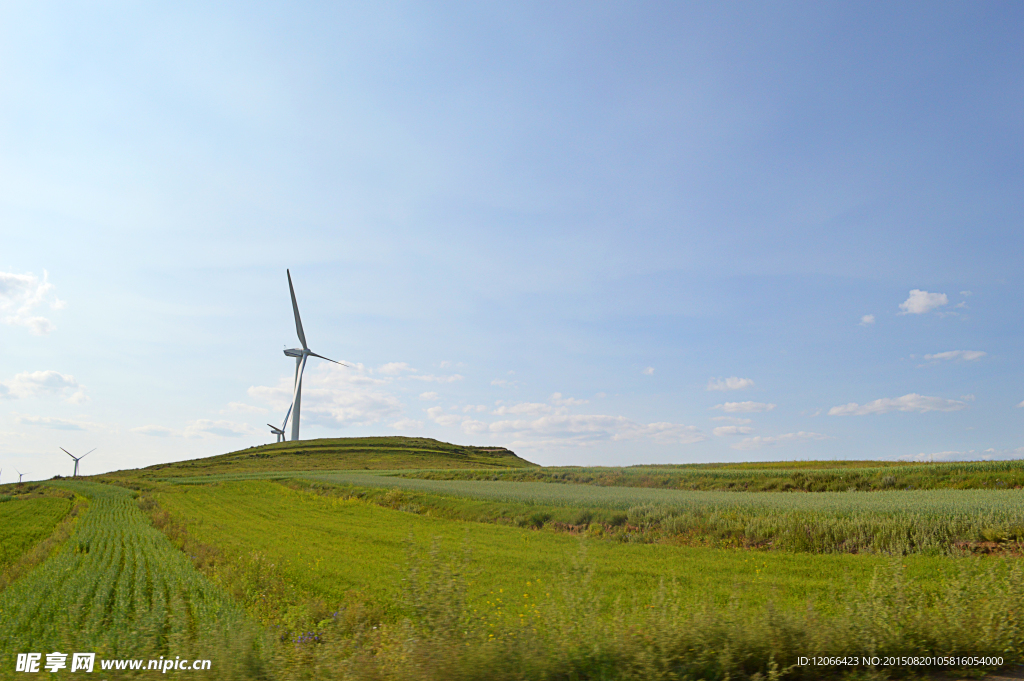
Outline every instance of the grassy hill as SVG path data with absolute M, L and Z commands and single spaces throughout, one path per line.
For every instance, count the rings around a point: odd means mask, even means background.
M 140 469 L 109 474 L 119 478 L 129 473 L 132 478 L 166 478 L 221 474 L 278 471 L 354 470 L 439 469 L 471 468 L 494 469 L 536 467 L 503 447 L 479 447 L 455 445 L 427 438 L 397 437 L 367 437 L 304 440 L 259 446 L 212 457 L 156 465 Z

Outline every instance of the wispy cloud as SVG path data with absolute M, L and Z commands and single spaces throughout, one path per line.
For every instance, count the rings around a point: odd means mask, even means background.
M 44 270 L 42 280 L 32 273 L 20 274 L 0 272 L 0 314 L 0 321 L 7 324 L 27 327 L 34 335 L 45 335 L 56 328 L 47 318 L 33 314 L 37 307 L 48 303 L 51 309 L 58 310 L 64 307 L 65 303 L 52 294 L 54 286 L 48 282 L 48 273 Z
M 98 424 L 83 421 L 48 417 L 43 417 L 20 415 L 16 415 L 15 420 L 18 424 L 58 430 L 80 431 L 93 430 L 100 428 Z
M 258 432 L 249 425 L 225 420 L 218 420 L 198 419 L 188 424 L 184 430 L 183 435 L 189 438 L 196 438 L 208 436 L 227 437 L 233 438 Z
M 50 370 L 20 373 L 7 381 L 0 381 L 0 399 L 36 398 L 41 397 L 57 397 L 69 403 L 77 404 L 88 401 L 83 386 L 77 382 L 73 376 Z
M 750 433 L 754 430 L 748 426 L 729 425 L 731 426 L 725 426 L 715 427 L 713 430 L 713 435 L 718 436 L 738 435 L 742 434 L 745 435 Z
M 428 417 L 436 424 L 448 427 L 459 426 L 464 433 L 477 436 L 488 435 L 511 446 L 542 447 L 585 446 L 596 442 L 645 439 L 664 444 L 688 444 L 705 440 L 706 436 L 696 427 L 671 422 L 639 423 L 625 417 L 601 414 L 575 414 L 570 412 L 570 406 L 579 406 L 583 401 L 563 397 L 556 392 L 548 403 L 530 402 L 500 404 L 490 412 L 492 416 L 517 417 L 488 421 L 437 406 L 426 410 Z
M 405 362 L 391 362 L 385 364 L 378 368 L 379 373 L 390 376 L 396 376 L 408 373 L 414 373 L 418 371 Z
M 913 393 L 895 398 L 883 398 L 861 405 L 852 402 L 847 404 L 834 407 L 829 410 L 828 414 L 834 416 L 846 416 L 850 415 L 859 416 L 889 413 L 895 411 L 924 413 L 933 411 L 948 412 L 957 411 L 967 407 L 966 403 L 962 401 L 922 395 Z
M 923 355 L 925 360 L 934 361 L 952 360 L 975 361 L 987 355 L 984 351 L 953 350 L 939 353 Z
M 419 395 L 419 399 L 426 401 L 437 401 L 439 398 L 439 394 L 436 392 L 424 392 Z
M 177 435 L 181 435 L 177 431 L 163 426 L 153 425 L 146 425 L 140 427 L 132 428 L 131 431 L 137 433 L 153 437 L 168 437 Z
M 976 450 L 951 450 L 929 453 L 922 452 L 915 455 L 905 455 L 898 457 L 898 460 L 913 461 L 975 461 L 1008 460 L 1024 458 L 1024 446 L 1015 449 L 1005 450 L 1000 450 L 992 448 L 980 451 Z
M 767 403 L 748 401 L 742 402 L 728 402 L 714 406 L 713 409 L 717 409 L 729 413 L 759 413 L 773 410 L 778 405 L 771 403 Z
M 424 425 L 423 421 L 405 418 L 391 424 L 391 428 L 401 431 L 414 431 L 422 429 Z
M 733 376 L 728 378 L 710 378 L 706 389 L 709 391 L 722 391 L 743 390 L 754 386 L 754 382 L 752 379 Z
M 944 305 L 948 304 L 948 298 L 946 294 L 938 293 L 932 293 L 918 289 L 914 289 L 909 292 L 909 298 L 898 306 L 901 310 L 900 314 L 924 314 Z
M 724 422 L 732 424 L 740 425 L 744 425 L 752 423 L 752 419 L 748 418 L 732 417 L 724 416 L 711 417 L 711 421 L 717 421 Z
M 872 325 L 876 322 L 874 314 L 867 314 L 862 316 L 859 325 L 863 326 L 867 326 Z
M 731 446 L 739 450 L 749 450 L 758 449 L 767 446 L 774 446 L 787 443 L 817 440 L 822 440 L 833 439 L 832 437 L 824 434 L 812 432 L 798 431 L 800 432 L 789 433 L 773 436 L 757 436 L 745 439 Z
M 642 370 L 643 375 L 653 375 L 655 371 L 654 367 L 650 366 L 649 366 Z

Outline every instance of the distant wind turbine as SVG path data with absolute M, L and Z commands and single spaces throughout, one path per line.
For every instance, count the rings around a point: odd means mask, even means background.
M 23 475 L 25 475 L 25 473 L 21 473 L 18 469 L 14 469 L 18 472 L 19 476 L 19 484 L 21 484 Z
M 292 405 L 290 405 L 280 428 L 268 423 L 267 425 L 270 427 L 272 434 L 276 435 L 278 443 L 285 441 L 285 429 L 292 410 Z M 293 396 L 293 402 L 294 400 L 294 394 Z
M 74 470 L 73 477 L 77 477 L 79 469 L 79 461 L 86 456 L 96 450 L 95 448 L 84 454 L 78 457 L 73 456 L 72 454 L 62 447 L 59 448 L 69 455 L 74 461 Z
M 301 383 L 305 365 L 309 355 L 346 366 L 350 365 L 335 361 L 313 352 L 308 347 L 304 334 L 291 277 L 290 270 L 286 270 L 288 279 L 297 332 L 302 348 L 284 349 L 284 355 L 296 358 L 296 370 L 295 375 L 292 406 L 290 412 L 292 420 L 291 435 L 291 440 L 296 442 L 299 438 L 301 392 Z M 282 432 L 288 419 L 287 415 L 281 428 Z M 283 438 L 283 431 L 279 436 Z

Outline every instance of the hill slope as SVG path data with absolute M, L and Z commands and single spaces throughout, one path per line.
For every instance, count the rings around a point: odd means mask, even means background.
M 148 478 L 162 478 L 233 473 L 274 471 L 434 469 L 476 468 L 495 469 L 536 467 L 506 448 L 461 446 L 426 438 L 396 437 L 368 437 L 304 440 L 266 445 L 210 457 L 157 465 L 130 471 L 120 471 L 111 475 L 119 476 L 128 473 L 133 477 Z

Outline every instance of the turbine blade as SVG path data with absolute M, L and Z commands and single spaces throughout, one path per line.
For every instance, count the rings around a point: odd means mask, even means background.
M 94 448 L 88 452 L 80 457 L 79 458 L 79 459 L 83 458 L 89 454 L 96 450 L 96 448 Z
M 75 459 L 76 458 L 67 451 L 67 450 L 62 447 L 59 447 L 60 449 L 66 453 L 73 459 Z
M 350 365 L 328 358 L 313 352 L 309 352 L 310 355 L 344 366 L 349 367 Z
M 289 286 L 295 319 L 297 334 L 302 345 L 303 349 L 308 349 L 302 326 L 296 298 L 289 270 L 286 270 L 288 278 Z

